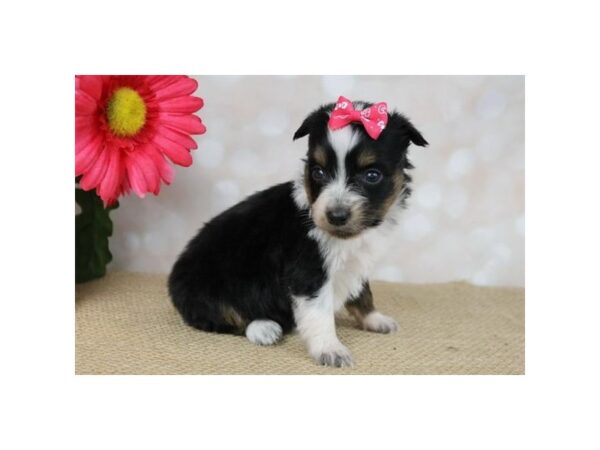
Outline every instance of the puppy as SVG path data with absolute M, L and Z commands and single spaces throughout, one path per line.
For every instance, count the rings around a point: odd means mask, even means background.
M 282 339 L 283 334 L 297 329 L 312 358 L 320 365 L 343 367 L 353 366 L 351 353 L 336 336 L 334 314 L 344 305 L 363 329 L 380 333 L 397 331 L 396 321 L 375 310 L 368 278 L 377 256 L 384 247 L 394 247 L 394 243 L 386 240 L 410 194 L 408 169 L 412 168 L 406 154 L 410 143 L 425 147 L 428 143 L 407 118 L 396 112 L 388 112 L 385 103 L 352 102 L 341 96 L 337 103 L 322 106 L 307 117 L 293 136 L 294 140 L 308 135 L 308 151 L 297 179 L 256 193 L 209 221 L 189 243 L 174 265 L 168 281 L 169 292 L 175 306 L 187 324 L 201 330 L 224 333 L 243 334 L 254 344 L 271 345 Z

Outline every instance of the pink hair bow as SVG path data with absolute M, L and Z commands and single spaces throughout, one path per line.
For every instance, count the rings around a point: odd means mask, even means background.
M 384 102 L 377 103 L 368 108 L 361 110 L 355 110 L 351 101 L 343 96 L 340 96 L 330 116 L 328 124 L 331 129 L 335 130 L 343 127 L 353 122 L 361 122 L 369 136 L 376 140 L 385 128 L 388 122 L 387 104 Z

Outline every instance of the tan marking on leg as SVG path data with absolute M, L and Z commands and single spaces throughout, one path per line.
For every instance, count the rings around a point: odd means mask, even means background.
M 355 305 L 347 304 L 346 303 L 346 308 L 350 314 L 354 317 L 358 324 L 362 326 L 364 317 L 367 315 L 357 307 Z
M 347 302 L 345 306 L 348 311 L 357 321 L 363 327 L 364 319 L 367 315 L 375 310 L 373 302 L 373 296 L 368 283 L 366 283 L 358 297 Z
M 229 306 L 223 306 L 222 309 L 223 320 L 227 323 L 242 330 L 245 328 L 246 324 L 245 320 L 241 316 L 233 307 Z

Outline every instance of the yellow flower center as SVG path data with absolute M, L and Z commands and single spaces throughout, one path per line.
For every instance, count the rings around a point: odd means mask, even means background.
M 128 137 L 135 135 L 144 126 L 146 119 L 146 106 L 142 98 L 137 91 L 128 87 L 122 87 L 115 91 L 108 101 L 107 114 L 108 123 L 111 130 L 115 135 Z

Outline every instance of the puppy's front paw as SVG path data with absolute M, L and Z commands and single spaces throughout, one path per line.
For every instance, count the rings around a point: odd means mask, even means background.
M 396 332 L 398 329 L 398 325 L 396 321 L 392 318 L 388 316 L 382 314 L 377 311 L 373 311 L 366 316 L 363 320 L 363 326 L 366 330 L 385 334 L 390 333 Z
M 322 350 L 313 354 L 313 357 L 319 365 L 334 367 L 353 367 L 353 362 L 351 353 L 343 344 L 337 343 L 336 345 Z

